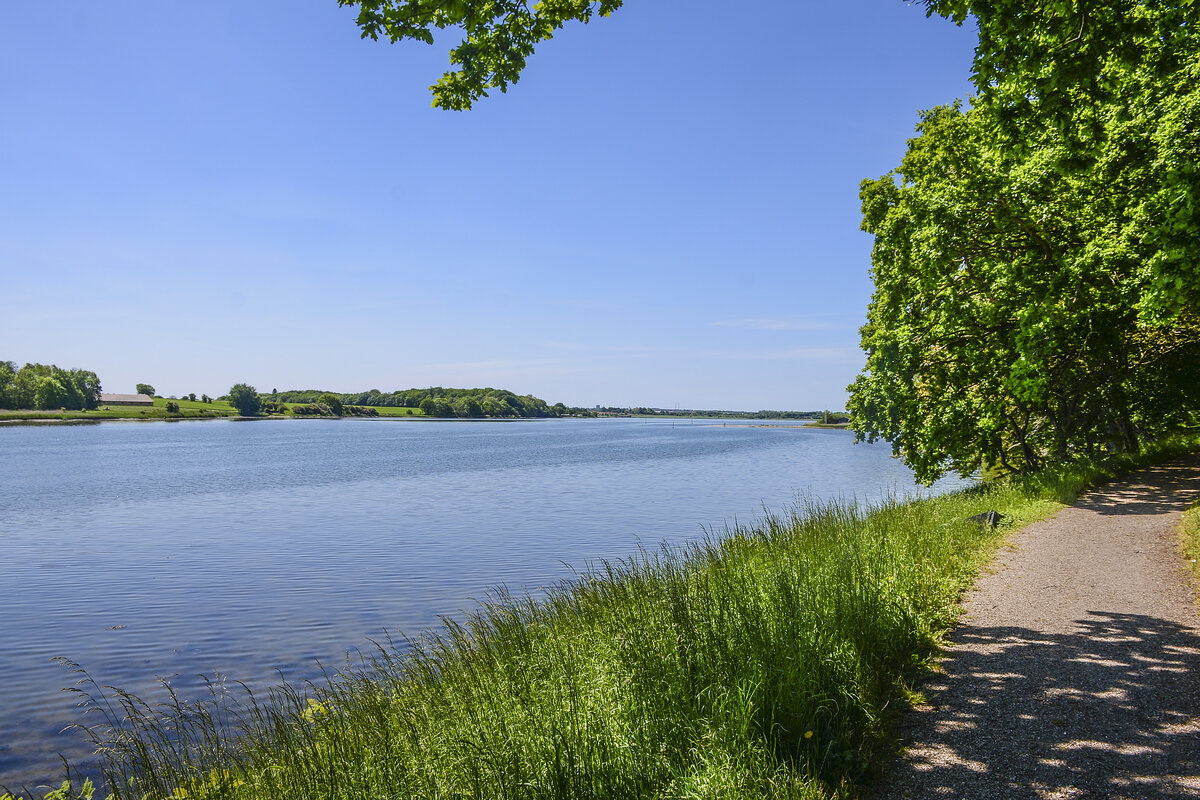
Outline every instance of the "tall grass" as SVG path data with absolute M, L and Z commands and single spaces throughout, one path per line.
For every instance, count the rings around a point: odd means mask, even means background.
M 966 517 L 997 508 L 1012 527 L 1049 515 L 1105 471 L 1093 465 L 991 484 L 939 498 L 885 503 L 870 511 L 851 503 L 807 503 L 685 547 L 644 551 L 625 561 L 600 564 L 536 598 L 496 593 L 462 621 L 447 619 L 441 628 L 400 644 L 383 643 L 317 684 L 277 687 L 261 698 L 240 686 L 214 680 L 206 699 L 151 707 L 133 696 L 89 686 L 89 694 L 106 721 L 89 729 L 103 755 L 102 782 L 117 800 L 174 797 L 219 798 L 832 798 L 852 796 L 889 748 L 889 727 L 956 616 L 957 601 L 1004 534 L 966 522 Z
M 1190 507 L 1183 515 L 1178 529 L 1180 546 L 1180 550 L 1185 560 L 1196 579 L 1200 581 L 1200 501 Z

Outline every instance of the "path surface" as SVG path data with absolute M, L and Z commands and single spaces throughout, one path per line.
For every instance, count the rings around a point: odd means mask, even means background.
M 1176 528 L 1181 512 L 1200 496 L 1200 459 L 1192 458 L 1135 473 L 1085 495 L 1076 505 L 1019 532 L 966 600 L 966 611 L 940 672 L 922 687 L 929 701 L 909 715 L 900 733 L 907 749 L 873 799 L 948 798 L 979 800 L 1069 798 L 1200 798 L 1200 624 L 1194 588 L 1176 549 Z

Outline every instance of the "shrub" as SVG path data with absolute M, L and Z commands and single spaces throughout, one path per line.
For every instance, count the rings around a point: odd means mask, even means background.
M 338 396 L 331 393 L 324 393 L 318 398 L 317 403 L 327 407 L 332 415 L 337 416 L 343 416 L 344 412 L 344 406 L 341 400 Z

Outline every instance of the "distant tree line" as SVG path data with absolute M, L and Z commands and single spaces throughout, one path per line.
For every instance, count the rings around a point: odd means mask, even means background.
M 58 409 L 79 410 L 96 408 L 100 402 L 101 390 L 100 381 L 95 372 L 79 369 L 64 369 L 57 366 L 28 363 L 18 369 L 13 361 L 0 361 L 0 408 L 11 409 Z
M 561 403 L 551 406 L 541 399 L 530 395 L 518 395 L 510 391 L 491 388 L 461 389 L 437 387 L 386 392 L 375 389 L 360 393 L 336 394 L 321 390 L 295 390 L 271 393 L 263 396 L 264 400 L 279 403 L 328 404 L 329 398 L 335 398 L 345 407 L 362 407 L 366 406 L 419 408 L 427 416 L 473 418 L 534 418 L 568 416 L 573 412 L 582 413 L 580 409 L 570 409 Z
M 835 416 L 838 422 L 848 420 L 847 412 L 813 411 L 796 411 L 762 410 L 755 412 L 720 410 L 669 409 L 646 407 L 600 407 L 590 414 L 602 413 L 608 415 L 657 416 L 674 416 L 725 419 L 793 419 L 814 420 L 821 419 L 827 421 L 826 417 Z
M 264 409 L 276 413 L 290 413 L 297 416 L 340 417 L 344 416 L 365 417 L 378 417 L 380 413 L 374 408 L 341 404 L 333 405 L 322 403 L 315 403 L 295 405 L 288 408 L 279 403 L 275 409 L 267 409 L 272 404 L 268 401 L 264 401 Z

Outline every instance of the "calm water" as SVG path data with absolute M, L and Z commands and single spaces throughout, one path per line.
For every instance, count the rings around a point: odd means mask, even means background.
M 83 665 L 100 684 L 151 694 L 160 675 L 189 691 L 200 674 L 222 673 L 258 686 L 277 680 L 277 669 L 290 678 L 312 678 L 317 660 L 337 667 L 349 650 L 392 631 L 417 632 L 465 608 L 495 585 L 533 590 L 597 559 L 626 557 L 642 545 L 686 541 L 733 520 L 749 520 L 767 507 L 780 510 L 801 496 L 878 498 L 882 492 L 911 493 L 916 489 L 907 470 L 882 446 L 855 445 L 844 431 L 619 420 L 498 422 L 307 420 L 303 421 L 152 423 L 0 428 L 0 785 L 16 786 L 61 780 L 57 752 L 76 760 L 87 753 L 76 733 L 58 733 L 80 716 L 68 687 L 75 677 L 50 660 L 59 655 Z

